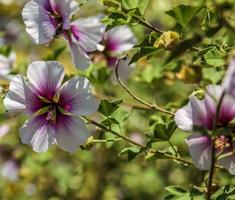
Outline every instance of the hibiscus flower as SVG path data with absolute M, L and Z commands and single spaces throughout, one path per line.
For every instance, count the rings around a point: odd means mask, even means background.
M 75 152 L 79 146 L 84 143 L 89 136 L 89 132 L 84 121 L 79 117 L 89 115 L 97 111 L 99 103 L 91 93 L 91 87 L 88 80 L 83 77 L 75 77 L 62 84 L 64 77 L 64 70 L 62 65 L 54 61 L 36 61 L 29 65 L 27 73 L 27 78 L 21 75 L 16 75 L 10 83 L 9 90 L 4 99 L 4 104 L 7 111 L 14 112 L 21 112 L 29 115 L 29 120 L 19 129 L 21 140 L 24 144 L 32 145 L 34 151 L 39 152 L 45 152 L 51 144 L 57 144 L 62 149 L 69 152 Z

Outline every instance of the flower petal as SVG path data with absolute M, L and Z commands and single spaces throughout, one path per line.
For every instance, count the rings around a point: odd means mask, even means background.
M 191 98 L 188 104 L 182 108 L 178 110 L 177 111 L 175 114 L 175 121 L 178 127 L 183 130 L 186 131 L 191 131 L 193 127 L 193 125 L 196 125 L 205 127 L 207 122 L 206 118 L 207 116 L 206 110 L 204 102 L 199 100 L 195 97 L 191 97 Z
M 221 165 L 228 170 L 230 174 L 235 175 L 235 155 L 233 152 L 233 155 L 227 156 L 218 160 L 218 164 Z
M 46 121 L 44 117 L 40 116 L 38 117 L 36 117 L 26 122 L 20 129 L 20 135 L 22 143 L 27 144 L 32 146 L 34 151 L 40 153 L 47 151 L 49 147 L 53 142 L 55 131 Z
M 235 59 L 232 59 L 230 63 L 224 79 L 223 82 L 224 88 L 225 86 L 226 91 L 234 96 L 235 96 Z
M 23 19 L 26 26 L 26 30 L 29 35 L 34 43 L 39 44 L 45 44 L 49 42 L 52 40 L 56 32 L 56 28 L 47 12 L 47 11 L 44 7 L 45 1 L 37 0 L 30 0 L 24 7 L 22 13 Z
M 62 149 L 71 153 L 75 153 L 78 148 L 78 147 L 86 141 L 90 135 L 88 130 L 84 121 L 78 118 L 70 117 L 66 117 L 68 118 L 64 120 L 64 119 L 58 124 L 60 124 L 57 129 L 57 131 L 55 135 L 55 143 Z
M 85 51 L 79 46 L 80 45 L 72 42 L 70 42 L 70 46 L 72 58 L 73 62 L 76 67 L 77 68 L 81 70 L 86 70 L 84 69 L 88 68 L 91 63 L 91 61 L 89 57 Z
M 211 139 L 206 136 L 199 136 L 193 135 L 189 137 L 188 137 L 186 141 L 187 145 L 188 145 L 191 157 L 193 162 L 196 167 L 202 170 L 209 170 L 210 168 L 211 162 L 212 144 Z
M 27 76 L 30 81 L 35 88 L 36 88 L 40 95 L 44 97 L 49 99 L 53 98 L 57 90 L 61 85 L 62 82 L 64 78 L 64 70 L 63 65 L 55 61 L 46 61 L 48 62 L 40 61 L 36 61 L 30 64 L 27 72 Z
M 9 90 L 6 95 L 3 102 L 6 109 L 7 110 L 12 112 L 16 112 L 20 111 L 28 113 L 31 113 L 34 106 L 37 101 L 37 97 L 36 96 L 26 82 L 24 77 L 20 75 L 16 75 L 12 80 L 10 83 Z
M 60 93 L 60 100 L 59 104 L 63 106 L 64 109 L 78 116 L 84 116 L 89 115 L 94 113 L 98 110 L 99 104 L 99 103 L 95 97 L 91 92 L 91 87 L 89 83 L 88 79 L 84 78 L 85 77 L 81 77 L 79 78 L 74 78 L 66 82 L 63 86 Z
M 136 44 L 137 40 L 135 36 L 131 30 L 128 26 L 118 26 L 120 27 L 116 27 L 106 32 L 106 40 L 107 44 L 106 48 L 111 51 L 119 54 L 129 50 Z
M 98 46 L 98 43 L 102 40 L 104 31 L 105 31 L 105 25 L 103 25 L 100 21 L 101 16 L 94 16 L 96 17 L 81 18 L 71 23 L 71 30 L 73 37 L 73 42 L 78 42 L 81 46 L 86 52 L 91 52 L 97 50 Z
M 55 11 L 59 13 L 63 19 L 63 29 L 68 30 L 70 27 L 70 19 L 75 12 L 79 9 L 79 4 L 74 0 L 53 0 L 52 3 L 52 7 L 54 7 Z
M 224 87 L 219 85 L 210 85 L 206 87 L 207 93 L 205 97 L 205 102 L 206 104 L 207 112 L 210 113 L 210 116 L 214 116 L 216 112 L 216 110 L 217 104 L 218 104 L 223 92 L 224 92 Z M 227 94 L 225 94 L 221 104 L 219 118 L 219 122 L 225 124 L 229 123 L 235 116 L 235 108 L 234 99 L 231 95 Z

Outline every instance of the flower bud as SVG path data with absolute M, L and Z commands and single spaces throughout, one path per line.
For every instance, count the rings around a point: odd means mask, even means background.
M 173 31 L 166 31 L 168 32 L 164 32 L 160 37 L 160 38 L 157 39 L 154 44 L 154 47 L 167 49 L 171 49 L 178 45 L 179 43 L 179 38 L 180 38 L 178 33 Z

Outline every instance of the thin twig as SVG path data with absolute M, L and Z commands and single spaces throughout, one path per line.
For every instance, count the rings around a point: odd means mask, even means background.
M 168 142 L 174 152 L 176 156 L 179 156 L 179 154 L 175 147 L 174 146 L 169 139 Z
M 145 26 L 150 29 L 160 34 L 161 34 L 165 33 L 159 29 L 155 27 L 147 21 L 144 19 L 140 19 L 139 17 L 135 16 L 132 17 L 138 21 L 138 22 L 144 26 Z
M 130 107 L 134 109 L 147 110 L 152 110 L 152 109 L 144 105 L 130 102 L 124 101 L 121 103 L 125 106 Z M 108 96 L 103 94 L 95 93 L 95 96 L 99 99 L 103 99 L 103 98 L 107 99 L 111 101 L 118 99 L 112 96 Z
M 162 156 L 168 159 L 174 160 L 178 161 L 187 165 L 192 165 L 194 164 L 190 161 L 184 159 L 180 157 L 178 157 L 161 152 L 147 147 L 140 144 L 117 132 L 112 130 L 109 128 L 97 122 L 86 117 L 82 117 L 91 124 L 95 125 L 97 127 L 101 128 L 101 129 L 111 133 L 115 135 L 120 138 L 121 138 L 129 143 L 134 145 L 140 148 L 156 155 Z
M 152 110 L 155 110 L 169 115 L 174 116 L 174 113 L 170 111 L 168 111 L 159 107 L 155 105 L 150 104 L 141 99 L 131 92 L 127 86 L 120 80 L 118 71 L 118 67 L 119 61 L 121 59 L 117 60 L 116 64 L 115 65 L 115 71 L 116 77 L 118 82 L 127 93 L 135 100 L 144 105 L 148 107 Z
M 185 160 L 184 158 L 178 157 L 168 154 L 164 153 L 140 144 L 132 140 L 117 132 L 97 122 L 86 117 L 83 117 L 87 122 L 103 130 L 113 134 L 114 135 L 128 142 L 129 143 L 134 145 L 146 151 L 155 155 L 161 156 L 167 159 L 169 159 L 177 161 L 182 163 L 186 165 L 189 165 L 194 166 L 192 162 L 192 161 Z M 215 167 L 219 169 L 223 169 L 223 167 L 216 165 Z

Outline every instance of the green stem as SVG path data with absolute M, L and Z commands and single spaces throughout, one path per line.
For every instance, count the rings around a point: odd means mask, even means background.
M 215 169 L 216 157 L 215 140 L 213 137 L 212 142 L 212 147 L 211 160 L 211 164 L 209 174 L 207 189 L 207 200 L 209 200 L 211 199 L 212 189 L 213 177 Z M 221 106 L 223 99 L 225 95 L 225 92 L 223 92 L 217 105 L 216 109 L 216 113 L 215 118 L 213 122 L 213 128 L 212 133 L 215 133 L 217 127 L 220 111 Z
M 129 143 L 134 145 L 140 148 L 156 155 L 162 156 L 168 159 L 174 160 L 178 161 L 187 165 L 192 165 L 194 164 L 190 161 L 186 160 L 182 158 L 160 152 L 155 150 L 142 145 L 128 138 L 121 134 L 117 133 L 117 132 L 110 129 L 102 125 L 97 122 L 86 117 L 82 117 L 91 124 L 95 125 L 95 126 L 100 128 L 105 131 L 109 132 L 122 139 L 128 142 Z
M 159 29 L 155 27 L 144 19 L 141 19 L 137 16 L 133 16 L 133 18 L 137 20 L 139 23 L 148 28 L 160 34 L 164 34 L 162 33 L 164 32 Z
M 186 165 L 189 165 L 194 166 L 192 162 L 184 159 L 180 157 L 178 157 L 168 154 L 158 151 L 142 145 L 128 138 L 121 134 L 117 133 L 117 132 L 110 129 L 97 122 L 86 117 L 82 117 L 89 123 L 92 124 L 101 129 L 108 132 L 113 134 L 118 137 L 128 142 L 129 143 L 134 145 L 150 153 L 152 153 L 156 155 L 164 157 L 164 158 L 174 160 L 182 163 Z M 216 168 L 223 169 L 221 166 L 215 166 Z
M 169 139 L 168 142 L 175 154 L 175 155 L 179 157 L 179 153 L 178 152 L 174 146 Z

